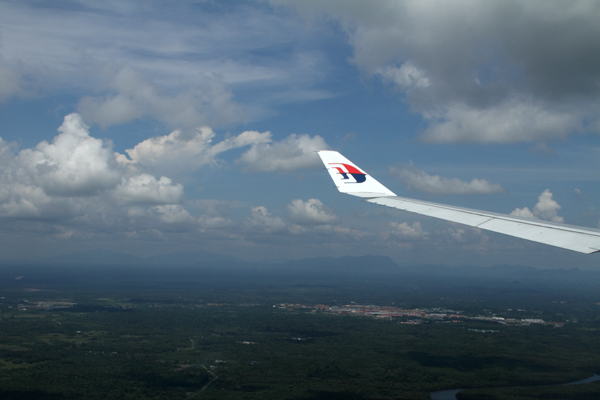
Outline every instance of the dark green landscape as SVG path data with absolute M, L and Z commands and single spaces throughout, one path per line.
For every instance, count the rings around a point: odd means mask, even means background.
M 281 399 L 300 400 L 335 399 L 430 399 L 430 392 L 456 388 L 476 388 L 459 392 L 459 399 L 597 399 L 600 392 L 600 382 L 568 386 L 547 386 L 579 380 L 600 372 L 600 274 L 575 270 L 539 271 L 524 267 L 458 268 L 435 266 L 399 267 L 388 259 L 366 256 L 361 258 L 304 260 L 286 264 L 263 266 L 216 262 L 209 265 L 150 266 L 136 265 L 83 267 L 78 265 L 4 266 L 0 270 L 0 399 Z M 427 314 L 447 314 L 443 317 L 369 316 L 337 312 L 346 305 L 356 307 L 362 305 L 427 310 Z M 541 323 L 519 323 L 525 320 L 545 321 Z M 494 318 L 516 323 L 493 322 Z

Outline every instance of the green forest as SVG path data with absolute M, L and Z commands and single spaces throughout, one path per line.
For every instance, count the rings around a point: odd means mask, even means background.
M 283 399 L 306 400 L 329 399 L 429 399 L 432 391 L 457 388 L 477 388 L 460 392 L 458 399 L 592 399 L 600 392 L 600 382 L 579 385 L 544 387 L 586 378 L 600 371 L 600 307 L 594 290 L 581 289 L 572 293 L 560 285 L 539 290 L 527 285 L 521 290 L 507 291 L 512 283 L 451 284 L 425 280 L 396 282 L 385 280 L 369 282 L 360 279 L 339 284 L 325 278 L 313 284 L 291 280 L 241 279 L 232 282 L 222 277 L 183 274 L 170 279 L 146 277 L 137 281 L 131 277 L 107 276 L 103 279 L 52 279 L 29 282 L 3 279 L 0 297 L 0 399 Z M 471 315 L 512 315 L 556 321 L 563 325 L 509 325 L 471 319 L 452 322 L 447 318 L 420 321 L 418 325 L 406 324 L 415 317 L 375 318 L 317 311 L 312 305 L 341 305 L 353 303 L 411 308 L 446 307 Z M 304 304 L 306 308 L 280 307 L 281 302 Z

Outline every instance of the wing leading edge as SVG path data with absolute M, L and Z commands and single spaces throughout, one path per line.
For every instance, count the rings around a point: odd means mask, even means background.
M 541 243 L 588 254 L 600 251 L 600 230 L 517 217 L 489 212 L 399 197 L 336 151 L 319 151 L 318 153 L 340 192 L 364 198 L 368 202 L 454 222 Z

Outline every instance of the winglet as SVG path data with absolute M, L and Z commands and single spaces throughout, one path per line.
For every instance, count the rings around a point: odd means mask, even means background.
M 376 180 L 355 165 L 337 151 L 322 150 L 318 152 L 319 155 L 335 184 L 340 192 L 360 197 L 367 198 L 388 197 L 396 195 Z

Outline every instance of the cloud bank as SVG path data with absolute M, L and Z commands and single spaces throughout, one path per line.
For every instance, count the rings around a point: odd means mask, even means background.
M 265 161 L 242 156 L 245 168 L 256 170 L 287 171 L 314 166 L 306 152 L 312 145 L 327 146 L 321 137 L 291 135 L 282 142 L 273 142 L 270 132 L 247 131 L 218 141 L 212 128 L 204 127 L 187 134 L 177 130 L 167 135 L 148 138 L 127 151 L 127 155 L 114 152 L 111 143 L 91 136 L 88 127 L 79 114 L 73 113 L 66 116 L 57 136 L 51 142 L 43 141 L 36 146 L 16 152 L 15 146 L 0 139 L 0 219 L 17 219 L 33 221 L 61 232 L 65 230 L 94 233 L 107 230 L 133 232 L 151 230 L 162 231 L 222 228 L 230 226 L 231 221 L 224 212 L 216 212 L 224 206 L 213 206 L 207 213 L 195 216 L 187 209 L 184 186 L 167 175 L 178 177 L 198 170 L 206 165 L 217 166 L 224 162 L 218 157 L 229 150 L 247 147 L 250 151 L 264 145 L 260 149 L 271 162 L 269 168 L 265 168 Z M 316 198 L 306 202 L 292 203 L 291 215 L 300 222 L 318 224 L 335 219 Z M 272 217 L 262 205 L 253 209 L 245 225 L 250 230 L 260 229 L 272 233 L 288 227 L 279 217 Z M 289 155 L 289 150 L 297 156 L 288 164 L 277 162 Z M 276 154 L 279 148 L 284 154 Z
M 213 246 L 221 251 L 232 248 L 243 249 L 247 255 L 278 247 L 281 257 L 290 257 L 292 250 L 296 256 L 302 256 L 301 248 L 328 249 L 345 253 L 345 249 L 357 250 L 356 243 L 374 248 L 402 248 L 422 245 L 430 238 L 419 222 L 375 223 L 376 230 L 362 228 L 354 220 L 338 216 L 318 198 L 291 199 L 284 208 L 284 216 L 271 211 L 264 205 L 205 199 L 187 200 L 183 182 L 162 172 L 185 169 L 189 171 L 224 165 L 220 155 L 232 149 L 247 148 L 240 158 L 239 166 L 256 171 L 284 171 L 312 166 L 313 147 L 323 148 L 327 145 L 322 138 L 303 135 L 291 135 L 279 142 L 272 140 L 269 132 L 248 131 L 220 140 L 211 128 L 204 127 L 186 135 L 179 131 L 147 139 L 122 154 L 113 151 L 111 142 L 92 137 L 80 114 L 70 114 L 65 117 L 56 137 L 50 142 L 43 141 L 33 148 L 17 151 L 15 145 L 0 140 L 0 235 L 13 237 L 37 235 L 59 243 L 118 241 L 132 245 L 143 243 L 178 243 L 182 241 L 192 241 L 204 247 Z M 262 153 L 262 159 L 247 157 L 255 151 Z M 436 235 L 452 240 L 451 235 Z
M 144 173 L 127 171 L 120 166 L 110 143 L 90 136 L 88 127 L 78 114 L 68 114 L 59 128 L 59 133 L 51 143 L 42 140 L 35 148 L 21 150 L 16 155 L 7 143 L 2 142 L 2 173 L 0 180 L 3 188 L 0 200 L 0 217 L 37 219 L 41 221 L 55 218 L 56 223 L 67 223 L 77 218 L 80 222 L 90 217 L 90 212 L 99 215 L 107 212 L 117 204 L 140 203 L 151 205 L 179 203 L 183 197 L 183 187 L 164 176 L 157 177 Z
M 384 0 L 367 4 L 358 0 L 341 1 L 271 0 L 271 4 L 296 11 L 303 19 L 322 21 L 324 16 L 338 22 L 347 35 L 354 52 L 352 62 L 361 70 L 397 88 L 405 95 L 413 110 L 421 115 L 429 124 L 421 136 L 423 140 L 434 143 L 474 142 L 483 143 L 511 143 L 555 140 L 580 131 L 591 130 L 599 134 L 600 82 L 600 3 L 593 1 L 551 2 L 536 0 L 524 2 L 513 0 L 489 1 L 465 0 L 441 3 L 434 0 L 412 0 L 406 1 Z

